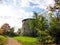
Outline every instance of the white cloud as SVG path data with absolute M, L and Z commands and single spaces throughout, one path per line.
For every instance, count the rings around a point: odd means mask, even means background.
M 20 4 L 21 2 L 21 7 L 29 7 L 29 3 L 28 0 L 21 0 Z
M 53 7 L 54 3 L 54 0 L 42 0 L 44 1 L 40 0 L 36 1 L 38 0 L 28 0 L 33 3 L 34 3 L 39 5 L 33 6 L 33 8 L 38 7 L 44 9 L 48 8 L 47 7 L 47 6 L 52 5 Z
M 21 0 L 20 5 L 21 3 L 20 7 L 29 7 L 33 8 L 37 7 L 41 8 L 46 9 L 48 5 L 52 5 L 53 7 L 54 3 L 54 0 L 42 0 L 44 1 L 40 0 Z M 38 5 L 31 7 L 29 4 L 29 2 L 31 2 Z
M 12 26 L 16 26 L 21 28 L 22 24 L 22 19 L 28 18 L 28 17 L 32 16 L 33 13 L 31 12 L 26 12 L 22 9 L 19 9 L 12 6 L 2 5 L 0 5 L 0 25 L 4 23 L 8 23 Z
M 11 5 L 18 7 L 25 7 L 23 8 L 28 7 L 34 8 L 37 7 L 41 8 L 46 9 L 47 6 L 50 5 L 54 5 L 54 0 L 42 0 L 44 1 L 40 0 L 10 0 L 8 2 L 10 1 L 10 4 Z M 31 2 L 38 5 L 31 7 L 29 3 Z M 4 4 L 9 4 L 9 3 L 8 3 L 5 1 L 4 0 Z
M 30 8 L 35 8 L 35 7 L 43 8 L 44 9 L 46 8 L 47 4 L 53 4 L 51 3 L 51 0 L 44 0 L 43 2 L 42 0 L 38 0 L 38 1 L 37 0 L 12 0 L 12 2 L 10 1 L 12 3 L 8 4 L 5 0 L 3 0 L 3 3 L 2 4 L 0 4 L 0 25 L 2 25 L 3 23 L 9 23 L 11 26 L 17 26 L 17 27 L 21 27 L 22 26 L 22 22 L 21 21 L 22 21 L 22 19 L 28 18 L 31 17 L 33 15 L 33 12 L 27 12 L 24 10 L 22 8 L 30 7 Z M 38 4 L 37 6 L 34 6 L 32 7 L 30 6 L 29 2 L 31 2 L 36 4 Z M 7 4 L 8 4 L 8 5 Z

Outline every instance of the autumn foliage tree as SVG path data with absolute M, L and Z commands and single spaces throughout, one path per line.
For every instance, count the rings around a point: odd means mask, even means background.
M 1 36 L 4 32 L 3 29 L 0 28 L 0 34 Z
M 1 33 L 6 34 L 6 33 L 10 28 L 9 24 L 7 23 L 5 23 L 1 26 L 0 31 Z

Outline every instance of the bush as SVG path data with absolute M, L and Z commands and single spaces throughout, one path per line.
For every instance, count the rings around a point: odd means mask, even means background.
M 0 45 L 3 45 L 6 40 L 6 37 L 0 35 Z
M 51 26 L 50 29 L 50 34 L 53 38 L 55 43 L 58 43 L 56 44 L 60 43 L 60 22 L 57 22 L 57 23 Z
M 45 31 L 39 31 L 38 34 L 38 41 L 41 42 L 45 42 L 47 34 Z

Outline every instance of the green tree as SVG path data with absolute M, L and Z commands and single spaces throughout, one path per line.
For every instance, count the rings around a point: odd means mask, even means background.
M 17 35 L 20 35 L 21 33 L 21 29 L 19 28 L 18 27 Z
M 32 29 L 37 30 L 38 38 L 39 41 L 41 42 L 45 42 L 46 40 L 47 35 L 48 35 L 46 31 L 48 27 L 48 24 L 46 18 L 42 15 L 44 14 L 39 14 L 35 12 L 34 13 L 33 20 L 30 21 L 29 24 L 31 28 Z M 45 38 L 44 39 L 44 37 L 45 37 Z
M 56 22 L 55 24 L 50 25 L 49 32 L 52 37 L 53 38 L 55 43 L 60 43 L 59 40 L 60 42 L 60 22 Z
M 44 30 L 48 27 L 45 26 L 48 26 L 48 20 L 42 15 L 44 14 L 39 14 L 35 12 L 34 11 L 33 19 L 29 21 L 31 22 L 29 22 L 30 28 L 34 28 L 36 30 L 41 29 L 39 30 Z
M 15 36 L 14 29 L 14 27 L 11 27 L 13 28 L 9 28 L 11 29 L 7 31 L 6 34 L 6 35 L 11 36 Z
M 12 27 L 11 29 L 10 27 L 10 32 L 14 33 L 14 27 Z
M 55 12 L 56 12 L 56 17 L 50 17 L 51 19 L 50 26 L 49 30 L 51 30 L 49 32 L 53 38 L 55 43 L 58 44 L 56 43 L 60 43 L 59 41 L 60 41 L 59 37 L 60 39 L 60 33 L 59 35 L 60 31 L 60 27 L 59 29 L 60 25 L 60 0 L 54 0 L 55 2 L 55 3 L 54 7 L 51 7 L 50 5 L 50 11 Z M 53 15 L 52 14 L 52 16 L 53 16 Z

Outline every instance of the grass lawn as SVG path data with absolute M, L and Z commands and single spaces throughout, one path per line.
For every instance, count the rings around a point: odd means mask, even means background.
M 14 38 L 25 45 L 40 45 L 37 40 L 37 38 L 30 37 L 22 36 L 16 36 L 18 37 L 14 37 Z

